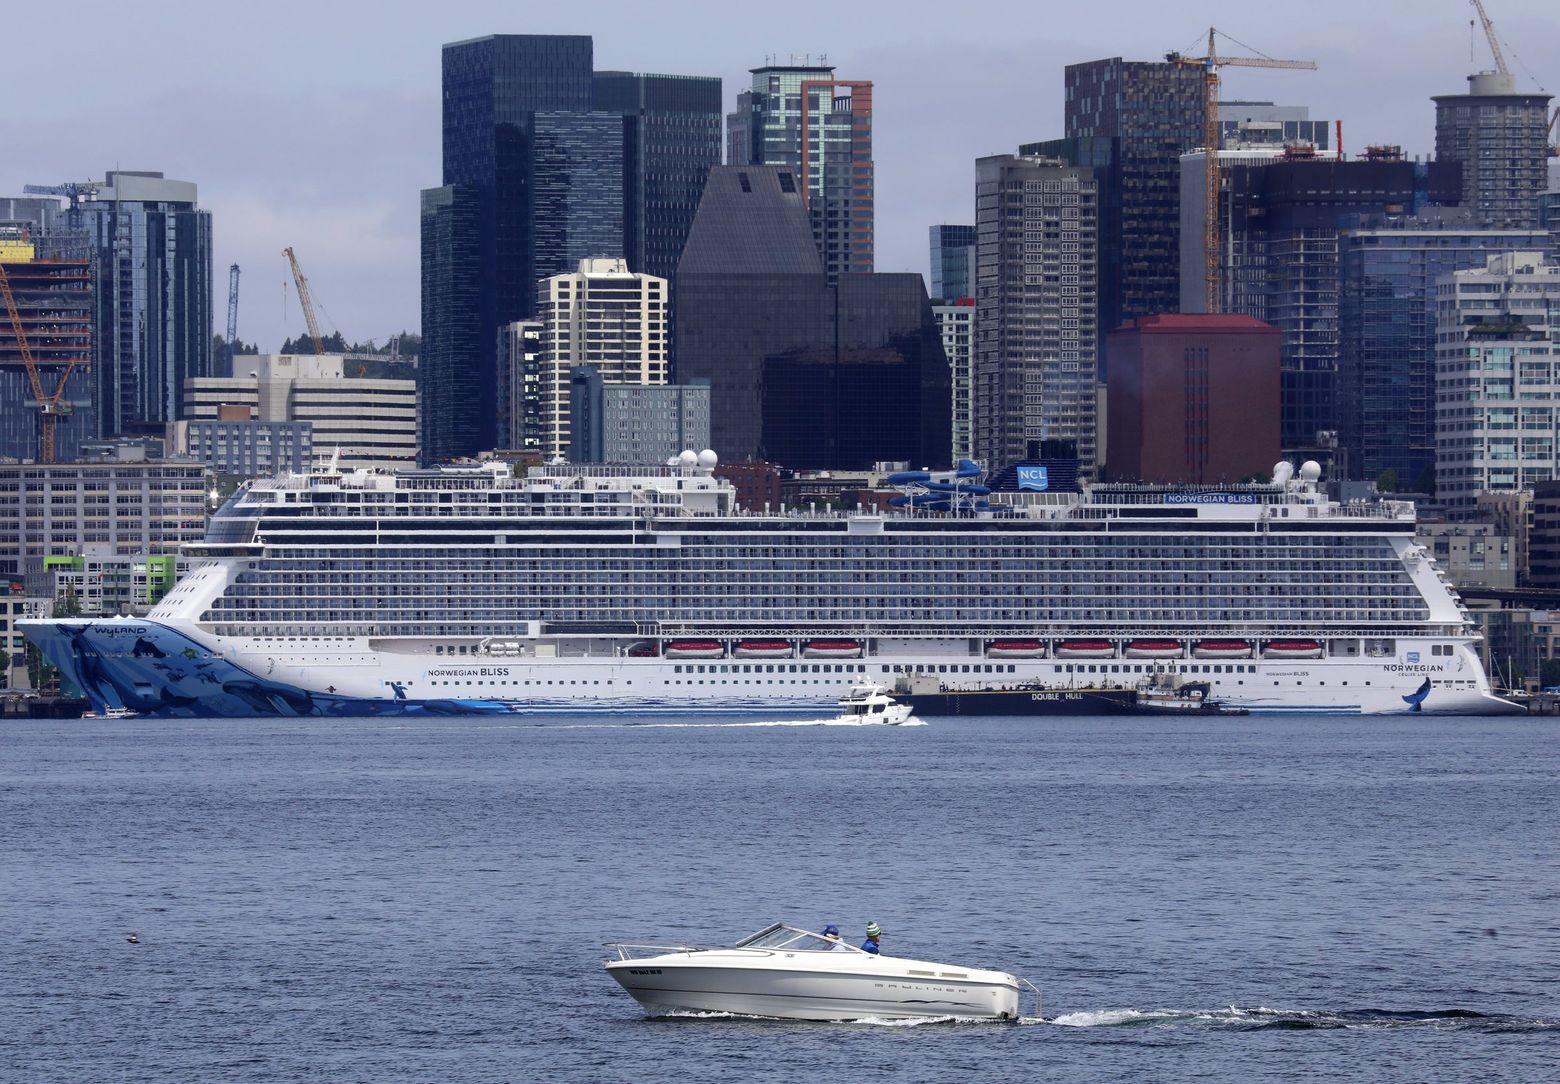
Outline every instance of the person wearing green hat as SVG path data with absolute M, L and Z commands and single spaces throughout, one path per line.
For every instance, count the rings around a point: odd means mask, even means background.
M 880 946 L 879 941 L 882 930 L 875 921 L 869 921 L 866 930 L 866 941 L 860 946 L 862 951 L 874 954 L 880 954 Z

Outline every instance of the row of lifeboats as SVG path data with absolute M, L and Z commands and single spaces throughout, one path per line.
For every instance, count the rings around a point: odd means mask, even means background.
M 630 657 L 663 657 L 669 659 L 716 659 L 728 657 L 743 659 L 779 659 L 796 657 L 826 659 L 859 658 L 865 653 L 863 641 L 840 638 L 814 638 L 798 640 L 759 638 L 728 641 L 713 639 L 675 639 L 660 643 L 653 641 L 641 641 L 630 646 L 627 653 Z
M 1189 641 L 1164 638 L 1136 638 L 1119 641 L 1105 638 L 1068 638 L 1054 641 L 1039 639 L 1003 639 L 986 641 L 984 654 L 987 658 L 1005 659 L 1054 657 L 1060 659 L 1097 659 L 1101 658 L 1166 659 L 1191 657 L 1202 659 L 1244 659 L 1259 654 L 1266 659 L 1311 659 L 1323 657 L 1324 649 L 1320 641 L 1305 639 L 1277 639 L 1258 641 L 1234 639 L 1200 639 Z

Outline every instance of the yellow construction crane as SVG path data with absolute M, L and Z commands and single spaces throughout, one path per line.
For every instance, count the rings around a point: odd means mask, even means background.
M 8 314 L 34 397 L 41 412 L 40 461 L 47 464 L 55 462 L 55 426 L 59 415 L 69 412 L 69 405 L 64 399 L 66 383 L 78 362 L 73 358 L 66 361 L 53 394 L 45 394 L 39 369 L 28 342 L 25 325 L 14 296 L 4 263 L 0 261 L 0 293 Z
M 1486 11 L 1481 0 L 1470 0 L 1477 13 L 1488 41 L 1497 70 L 1500 74 L 1511 74 L 1506 61 L 1495 31 L 1493 23 Z
M 318 323 L 314 313 L 313 305 L 307 281 L 302 271 L 293 249 L 290 245 L 282 252 L 289 260 L 296 287 L 299 300 L 313 344 L 317 356 L 324 353 L 323 342 Z
M 1166 61 L 1184 66 L 1202 68 L 1204 75 L 1205 109 L 1205 222 L 1204 245 L 1206 308 L 1211 314 L 1222 310 L 1220 240 L 1220 208 L 1221 174 L 1218 150 L 1221 139 L 1219 115 L 1219 69 L 1223 67 L 1244 67 L 1315 70 L 1318 65 L 1308 60 L 1283 60 L 1262 56 L 1252 57 L 1219 55 L 1215 41 L 1216 29 L 1209 27 L 1207 55 L 1194 58 L 1175 52 L 1166 54 Z
M 1552 115 L 1548 130 L 1551 154 L 1560 158 L 1560 138 L 1557 138 L 1557 128 L 1560 128 L 1560 106 L 1557 106 Z

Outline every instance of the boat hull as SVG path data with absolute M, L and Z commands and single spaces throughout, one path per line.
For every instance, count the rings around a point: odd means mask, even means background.
M 1018 1019 L 1019 991 L 1016 983 L 978 982 L 938 976 L 911 976 L 891 963 L 861 971 L 846 972 L 733 965 L 727 966 L 679 965 L 656 959 L 608 963 L 607 969 L 621 986 L 650 1013 L 715 1012 L 796 1020 L 829 1021 L 955 1017 L 985 1019 Z
M 196 627 L 144 618 L 20 620 L 18 626 L 97 711 L 127 707 L 145 717 L 229 717 L 514 714 L 776 714 L 803 710 L 833 717 L 840 699 L 865 679 L 892 684 L 896 673 L 935 673 L 951 656 L 905 650 L 875 653 L 858 662 L 691 662 L 612 655 L 589 658 L 537 657 L 463 658 L 384 650 L 367 639 L 337 641 L 318 648 L 218 637 Z M 1248 662 L 1233 673 L 1181 662 L 1122 664 L 1123 685 L 1155 667 L 1210 681 L 1215 699 L 1256 713 L 1459 714 L 1523 713 L 1524 707 L 1492 695 L 1471 639 L 1458 644 L 1456 656 L 1430 656 L 1431 641 L 1401 640 L 1397 656 Z M 1073 664 L 1044 660 L 1002 662 L 1001 683 L 1064 692 Z M 975 709 L 967 698 L 958 714 L 1035 714 L 996 707 Z M 1097 714 L 1081 699 L 1054 712 L 1060 714 Z
M 1136 709 L 1138 694 L 1131 689 L 1074 689 L 1006 690 L 997 689 L 895 694 L 898 700 L 909 706 L 913 715 L 924 718 L 958 716 L 1063 716 L 1132 714 Z

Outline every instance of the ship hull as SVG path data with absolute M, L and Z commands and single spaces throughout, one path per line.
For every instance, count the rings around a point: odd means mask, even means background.
M 625 653 L 588 657 L 442 657 L 377 649 L 366 639 L 337 638 L 317 646 L 269 644 L 215 636 L 201 629 L 147 618 L 24 620 L 18 626 L 99 712 L 123 707 L 151 717 L 216 717 L 519 714 L 769 714 L 832 709 L 851 687 L 867 679 L 891 683 L 898 674 L 948 674 L 943 683 L 974 704 L 973 691 L 996 684 L 1051 686 L 1134 683 L 1149 671 L 1178 673 L 1210 682 L 1212 697 L 1255 714 L 1505 714 L 1524 709 L 1492 694 L 1469 639 L 1429 664 L 1431 641 L 1400 640 L 1394 657 L 1248 661 L 1240 663 L 1016 660 L 997 663 L 954 653 L 955 643 L 871 653 L 859 659 L 753 662 L 630 657 Z M 1094 706 L 1080 699 L 1077 710 L 1057 714 L 1094 714 Z

